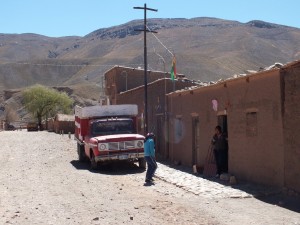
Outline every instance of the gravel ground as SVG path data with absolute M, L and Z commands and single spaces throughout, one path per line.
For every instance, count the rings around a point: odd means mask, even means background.
M 197 193 L 191 192 L 189 188 L 184 188 L 185 184 L 183 179 L 180 186 L 167 182 L 166 174 L 177 173 L 175 169 L 171 170 L 161 165 L 158 172 L 158 178 L 153 186 L 143 186 L 144 174 L 136 165 L 125 163 L 118 163 L 101 168 L 98 172 L 89 171 L 89 165 L 77 162 L 76 142 L 65 134 L 64 136 L 46 132 L 29 132 L 25 131 L 6 131 L 0 132 L 0 224 L 87 224 L 237 224 L 291 224 L 300 225 L 300 216 L 298 212 L 261 201 L 252 197 L 242 198 L 229 198 L 220 194 L 215 199 L 213 195 L 207 195 L 208 191 L 204 187 L 214 189 L 213 182 L 206 180 L 207 184 L 198 182 L 194 188 L 201 187 L 201 191 Z M 234 191 L 227 188 L 229 197 Z M 218 191 L 224 190 L 218 186 Z

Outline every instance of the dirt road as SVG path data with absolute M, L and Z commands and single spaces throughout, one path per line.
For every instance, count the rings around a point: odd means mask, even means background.
M 182 189 L 158 179 L 153 187 L 143 186 L 144 174 L 137 166 L 124 163 L 102 168 L 99 172 L 91 172 L 88 165 L 77 162 L 76 143 L 66 135 L 63 136 L 46 132 L 8 131 L 0 133 L 0 224 L 84 224 L 202 224 L 300 224 L 300 217 L 299 213 L 269 204 L 263 202 L 253 198 L 241 199 L 222 199 L 204 198 L 187 192 Z

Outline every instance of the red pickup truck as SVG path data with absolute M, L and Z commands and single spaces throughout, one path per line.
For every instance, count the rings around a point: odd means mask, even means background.
M 137 116 L 138 112 L 137 105 L 106 105 L 104 106 L 95 106 L 83 107 L 75 106 L 75 138 L 77 141 L 77 148 L 79 161 L 84 161 L 89 160 L 91 165 L 91 169 L 97 169 L 99 164 L 119 160 L 123 160 L 138 161 L 140 168 L 145 168 L 144 153 L 144 136 L 137 134 Z

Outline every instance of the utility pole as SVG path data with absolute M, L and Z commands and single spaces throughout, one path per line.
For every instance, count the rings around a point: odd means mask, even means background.
M 149 32 L 158 33 L 154 31 L 150 31 L 147 27 L 147 10 L 156 12 L 159 10 L 149 8 L 148 9 L 146 4 L 144 4 L 144 7 L 134 7 L 134 9 L 140 9 L 144 10 L 144 29 L 134 31 L 143 31 L 144 33 L 144 91 L 145 89 L 144 98 L 144 104 L 145 102 L 144 110 L 145 117 L 144 126 L 144 134 L 146 135 L 148 132 L 148 105 L 147 86 L 147 46 L 147 42 L 146 38 L 147 36 L 147 32 Z

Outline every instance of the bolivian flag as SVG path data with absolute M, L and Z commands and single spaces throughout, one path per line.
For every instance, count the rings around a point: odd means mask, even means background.
M 176 77 L 176 60 L 175 56 L 173 56 L 172 65 L 170 73 L 171 73 L 171 78 L 173 81 Z

